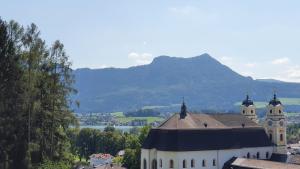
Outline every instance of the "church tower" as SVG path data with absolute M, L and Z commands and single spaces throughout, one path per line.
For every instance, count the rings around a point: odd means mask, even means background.
M 270 140 L 274 143 L 275 149 L 275 153 L 286 153 L 286 120 L 283 111 L 283 106 L 279 100 L 278 101 L 277 97 L 275 93 L 274 96 L 267 106 L 267 110 L 265 122 L 265 128 Z
M 250 100 L 249 96 L 247 93 L 246 99 L 242 102 L 241 109 L 241 114 L 247 117 L 253 121 L 257 123 L 258 123 L 258 120 L 256 114 L 256 108 L 252 100 Z

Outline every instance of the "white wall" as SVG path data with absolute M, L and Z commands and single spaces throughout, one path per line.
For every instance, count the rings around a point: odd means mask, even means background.
M 182 163 L 185 159 L 187 163 L 187 169 L 191 169 L 191 160 L 194 159 L 195 161 L 195 165 L 194 169 L 204 168 L 207 169 L 222 169 L 224 163 L 231 159 L 233 157 L 247 157 L 247 153 L 249 152 L 251 156 L 250 158 L 255 158 L 258 151 L 260 154 L 260 159 L 266 159 L 266 152 L 269 152 L 269 159 L 273 151 L 273 147 L 258 147 L 256 148 L 249 148 L 237 149 L 223 150 L 201 151 L 176 152 L 166 151 L 157 151 L 154 149 L 149 150 L 145 149 L 142 149 L 141 160 L 141 169 L 143 169 L 143 160 L 146 159 L 147 163 L 147 169 L 152 169 L 151 163 L 153 159 L 157 159 L 157 169 L 169 169 L 169 162 L 172 158 L 174 162 L 174 169 L 183 169 Z M 202 168 L 202 160 L 206 160 L 206 166 Z M 213 159 L 216 159 L 216 166 L 213 166 Z M 160 168 L 159 163 L 162 158 L 162 168 Z M 255 157 L 252 156 L 255 155 Z

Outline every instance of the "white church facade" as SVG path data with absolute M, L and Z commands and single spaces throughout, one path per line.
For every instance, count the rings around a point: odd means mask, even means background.
M 279 154 L 286 155 L 286 120 L 283 113 L 283 106 L 274 94 L 274 98 L 269 103 L 267 107 L 266 117 L 263 125 L 259 125 L 255 106 L 248 96 L 243 102 L 241 106 L 241 110 L 240 114 L 199 114 L 189 113 L 184 102 L 183 102 L 180 113 L 175 114 L 168 119 L 156 128 L 151 129 L 142 147 L 141 154 L 141 169 L 203 169 L 220 169 L 231 168 L 232 163 L 237 159 L 253 159 L 265 161 L 270 159 L 272 155 Z

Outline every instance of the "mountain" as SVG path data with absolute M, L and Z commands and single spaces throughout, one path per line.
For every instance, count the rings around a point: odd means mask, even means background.
M 282 83 L 284 82 L 279 80 L 273 79 L 257 79 L 255 80 L 265 82 L 278 83 Z
M 75 87 L 79 90 L 78 94 L 74 97 L 80 101 L 80 108 L 75 111 L 80 112 L 103 112 L 126 111 L 136 110 L 145 106 L 150 107 L 164 108 L 169 111 L 178 110 L 178 106 L 182 101 L 183 96 L 190 110 L 218 110 L 227 111 L 236 109 L 235 103 L 244 99 L 247 92 L 257 101 L 268 101 L 272 96 L 273 90 L 276 89 L 280 97 L 300 98 L 300 84 L 294 83 L 276 83 L 268 81 L 254 80 L 250 77 L 245 77 L 235 72 L 228 67 L 222 64 L 208 54 L 202 54 L 202 55 L 190 58 L 183 58 L 164 56 L 160 56 L 156 58 L 148 65 L 137 66 L 128 68 L 78 69 L 74 71 L 76 80 Z

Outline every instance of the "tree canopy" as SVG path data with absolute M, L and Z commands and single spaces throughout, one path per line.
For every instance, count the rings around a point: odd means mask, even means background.
M 0 134 L 1 138 L 0 143 L 0 168 L 8 169 L 9 168 L 34 168 L 40 164 L 47 160 L 56 161 L 63 160 L 67 161 L 72 156 L 69 152 L 70 143 L 66 132 L 71 125 L 76 126 L 77 122 L 70 107 L 73 102 L 70 95 L 77 92 L 73 87 L 74 80 L 71 67 L 71 63 L 68 56 L 65 51 L 64 46 L 60 41 L 55 41 L 49 48 L 41 37 L 40 32 L 35 24 L 24 27 L 14 21 L 7 22 L 0 19 Z

